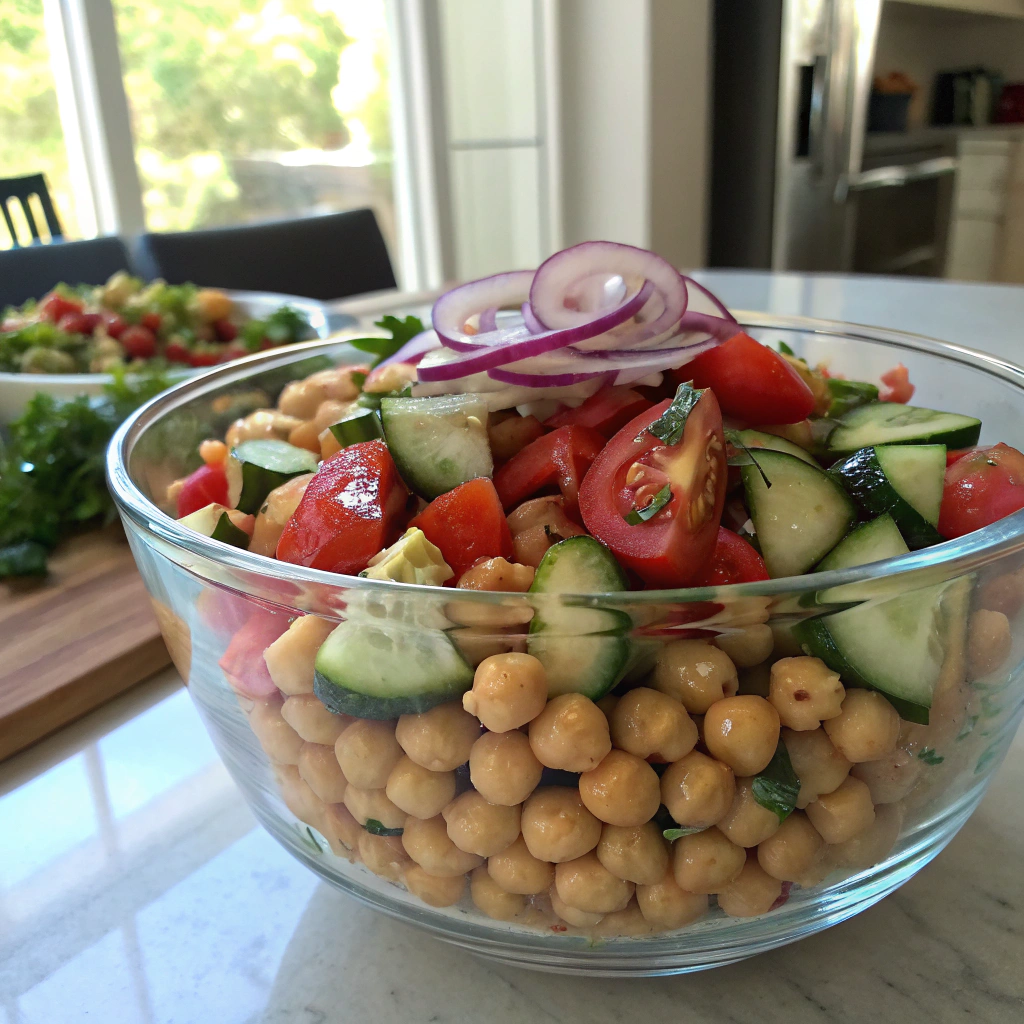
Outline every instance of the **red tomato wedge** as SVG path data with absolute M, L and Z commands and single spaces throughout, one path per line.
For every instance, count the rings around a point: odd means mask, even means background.
M 228 505 L 228 484 L 223 464 L 210 465 L 204 464 L 186 478 L 177 497 L 177 515 L 179 519 L 213 503 Z
M 588 470 L 603 448 L 606 440 L 597 430 L 582 425 L 571 425 L 559 428 L 535 440 L 520 451 L 494 474 L 494 485 L 505 509 L 511 509 L 526 499 L 557 485 L 563 497 L 566 512 L 573 518 L 578 509 L 580 486 Z
M 988 525 L 1024 507 L 1024 454 L 1003 443 L 968 450 L 947 468 L 937 530 L 946 540 L 959 537 Z
M 882 384 L 879 393 L 879 401 L 903 404 L 909 403 L 915 391 L 915 387 L 909 380 L 909 370 L 901 363 L 882 374 L 880 379 Z
M 807 418 L 815 410 L 815 400 L 810 388 L 782 356 L 742 332 L 727 341 L 700 355 L 673 373 L 679 382 L 692 380 L 696 388 L 712 388 L 723 414 L 751 423 L 791 424 Z
M 562 409 L 546 420 L 544 425 L 554 428 L 573 425 L 580 425 L 599 431 L 605 438 L 610 438 L 629 421 L 651 406 L 651 402 L 633 388 L 611 386 L 602 388 L 583 402 L 579 407 Z
M 763 559 L 750 543 L 733 531 L 720 526 L 710 564 L 698 584 L 702 586 L 717 586 L 766 580 L 770 578 Z
M 680 442 L 669 447 L 647 430 L 672 404 L 667 399 L 633 419 L 612 438 L 588 472 L 580 492 L 580 510 L 589 532 L 609 548 L 622 565 L 635 572 L 652 587 L 688 586 L 705 577 L 717 540 L 727 484 L 727 470 L 721 410 L 713 392 L 706 390 L 689 414 Z M 669 501 L 649 520 L 632 526 L 625 518 L 632 510 L 646 506 L 667 485 L 671 488 Z
M 346 447 L 325 461 L 310 481 L 293 515 L 286 525 L 277 546 L 277 559 L 322 570 L 355 575 L 366 567 L 371 557 L 395 541 L 402 529 L 407 493 L 385 443 L 380 440 L 371 440 Z
M 279 692 L 271 677 L 263 656 L 265 650 L 287 630 L 290 621 L 288 616 L 263 609 L 255 609 L 248 620 L 233 636 L 224 654 L 218 663 L 232 688 L 237 692 L 254 699 L 277 696 Z
M 409 526 L 421 529 L 429 541 L 438 547 L 455 575 L 449 583 L 454 585 L 466 570 L 481 559 L 499 556 L 511 561 L 514 556 L 512 535 L 498 494 L 491 479 L 479 478 L 467 482 L 436 498 L 410 522 Z

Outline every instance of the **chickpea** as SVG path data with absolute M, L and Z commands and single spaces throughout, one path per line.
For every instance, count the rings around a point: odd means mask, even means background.
M 598 937 L 638 937 L 650 934 L 654 929 L 643 915 L 635 899 L 622 910 L 610 913 L 603 916 L 593 929 L 594 935 Z
M 971 614 L 968 627 L 968 661 L 972 678 L 979 678 L 993 673 L 1004 664 L 1010 654 L 1012 642 L 1008 618 L 1001 612 L 981 608 Z
M 757 856 L 759 864 L 769 875 L 781 881 L 796 881 L 818 861 L 823 852 L 824 844 L 821 837 L 803 812 L 793 811 L 782 823 L 775 833 L 757 846 Z
M 358 397 L 358 389 L 352 380 L 351 374 L 355 368 L 339 367 L 314 374 L 304 380 L 294 381 L 286 385 L 278 399 L 278 407 L 280 411 L 303 420 L 311 420 L 324 402 L 330 399 L 343 402 L 350 402 Z
M 686 756 L 695 746 L 698 736 L 696 726 L 679 701 L 659 691 L 645 687 L 639 687 L 628 692 L 616 703 L 609 719 L 612 739 L 616 747 L 641 758 L 653 758 L 666 762 L 675 762 Z
M 824 795 L 807 806 L 806 813 L 812 824 L 827 844 L 839 844 L 853 838 L 869 826 L 874 821 L 874 810 L 869 789 L 865 783 L 849 776 L 833 793 Z
M 535 568 L 525 564 L 512 563 L 501 557 L 495 557 L 477 563 L 469 569 L 460 577 L 457 587 L 463 589 L 498 592 L 502 591 L 527 592 L 533 583 Z
M 328 426 L 316 435 L 315 441 L 309 438 L 311 446 L 314 442 L 317 448 L 309 448 L 319 454 L 322 461 L 325 461 L 342 450 L 342 445 Z M 303 427 L 312 427 L 311 434 L 316 428 L 315 421 L 311 424 L 304 424 Z
M 524 840 L 531 854 L 540 860 L 557 863 L 573 860 L 594 849 L 601 837 L 601 823 L 584 805 L 578 791 L 567 787 L 553 786 L 537 788 L 522 807 L 521 827 Z
M 899 737 L 900 723 L 899 715 L 893 707 L 880 693 L 862 689 L 854 689 L 846 693 L 840 716 L 825 721 L 822 725 L 833 744 L 846 759 L 855 763 L 880 759 L 890 752 L 895 746 Z
M 579 789 L 584 805 L 600 820 L 614 825 L 637 826 L 649 821 L 657 812 L 660 802 L 660 779 L 652 767 L 645 761 L 626 752 L 612 749 L 598 765 L 580 776 Z
M 286 415 L 277 410 L 261 409 L 233 422 L 225 433 L 225 443 L 231 449 L 246 440 L 259 439 L 275 439 L 286 440 L 291 431 L 303 421 L 291 416 Z
M 285 721 L 281 711 L 281 703 L 273 698 L 265 701 L 256 701 L 249 716 L 250 726 L 270 760 L 280 764 L 296 765 L 303 745 L 302 737 Z
M 216 289 L 203 288 L 196 292 L 194 301 L 197 311 L 202 319 L 207 322 L 211 322 L 227 318 L 231 314 L 233 307 L 232 299 L 223 291 Z
M 341 732 L 353 721 L 350 717 L 333 713 L 326 708 L 313 693 L 290 696 L 284 702 L 281 709 L 282 716 L 307 743 L 333 746 Z
M 634 883 L 618 878 L 605 868 L 594 853 L 590 852 L 574 860 L 557 864 L 555 868 L 555 887 L 560 898 L 566 905 L 585 912 L 605 914 L 624 909 L 632 897 L 635 889 Z
M 399 718 L 396 731 L 397 740 L 410 759 L 420 765 L 433 771 L 451 771 L 468 761 L 471 749 L 480 734 L 479 721 L 463 709 L 460 702 L 454 701 L 439 705 L 423 713 L 404 715 Z
M 745 851 L 728 840 L 720 830 L 713 826 L 700 832 L 681 837 L 673 842 L 673 872 L 677 884 L 688 892 L 709 894 L 718 892 L 738 875 L 745 861 Z
M 456 644 L 465 660 L 475 668 L 486 659 L 496 655 L 514 652 L 524 653 L 526 644 L 522 637 L 506 633 L 499 628 L 484 626 L 467 626 L 449 631 L 449 636 Z
M 316 653 L 337 624 L 312 615 L 303 615 L 292 622 L 288 629 L 264 651 L 264 659 L 273 682 L 285 695 L 292 696 L 313 693 L 314 670 Z
M 351 784 L 365 790 L 384 789 L 391 773 L 402 757 L 402 751 L 395 734 L 394 722 L 357 719 L 340 734 L 335 744 L 335 752 L 342 770 Z
M 724 699 L 713 704 L 706 714 L 704 724 L 704 740 L 710 754 L 727 764 L 740 776 L 753 776 L 764 770 L 774 756 L 780 736 L 780 717 L 773 705 L 759 696 L 747 695 Z
M 869 790 L 872 803 L 876 805 L 896 803 L 908 795 L 915 786 L 923 771 L 922 762 L 912 752 L 898 747 L 881 759 L 856 765 L 850 774 L 866 784 Z
M 604 825 L 596 851 L 596 855 L 604 867 L 617 877 L 639 884 L 651 885 L 664 878 L 669 864 L 669 846 L 653 821 L 636 826 Z
M 372 820 L 378 821 L 386 828 L 404 828 L 408 815 L 388 799 L 384 789 L 367 790 L 359 788 L 350 783 L 346 789 L 343 802 L 358 822 L 363 825 Z
M 717 822 L 718 828 L 736 845 L 746 848 L 755 847 L 775 833 L 781 824 L 777 815 L 757 802 L 753 795 L 752 778 L 742 778 L 737 780 L 735 794 L 731 806 L 723 818 Z
M 406 818 L 402 838 L 402 846 L 410 858 L 431 875 L 439 877 L 452 877 L 465 874 L 483 863 L 483 857 L 461 851 L 449 838 L 445 821 L 441 815 L 428 819 Z
M 409 865 L 409 860 L 398 837 L 379 836 L 364 830 L 358 841 L 358 851 L 361 859 L 368 869 L 379 876 L 396 883 L 401 880 L 406 869 Z
M 337 856 L 343 857 L 351 861 L 354 853 L 358 851 L 358 840 L 365 831 L 343 804 L 327 804 L 319 828 L 328 842 L 333 853 Z
M 507 518 L 512 533 L 516 562 L 537 567 L 550 545 L 560 540 L 583 534 L 585 531 L 565 515 L 562 497 L 548 496 L 530 500 L 517 507 Z
M 547 891 L 553 883 L 555 875 L 553 865 L 538 859 L 531 854 L 523 838 L 519 836 L 512 844 L 499 853 L 488 857 L 487 869 L 492 878 L 504 891 L 524 895 L 534 895 Z
M 661 778 L 661 799 L 674 819 L 682 826 L 701 828 L 716 824 L 728 811 L 732 803 L 735 790 L 734 773 L 728 766 L 698 751 L 693 751 L 680 760 L 670 765 Z
M 206 439 L 200 443 L 198 451 L 201 458 L 206 465 L 221 465 L 226 462 L 229 452 L 228 448 L 222 441 L 213 439 Z
M 702 640 L 676 640 L 664 646 L 658 657 L 653 676 L 654 688 L 680 701 L 690 714 L 705 714 L 715 702 L 737 694 L 738 680 L 735 666 L 726 653 Z
M 406 756 L 402 756 L 389 774 L 385 788 L 386 795 L 399 809 L 422 819 L 432 818 L 454 799 L 456 791 L 456 778 L 454 772 L 434 772 L 419 765 Z
M 668 871 L 657 883 L 637 885 L 636 898 L 641 912 L 650 925 L 661 931 L 671 931 L 681 928 L 705 915 L 708 909 L 708 895 L 689 892 L 679 887 L 672 872 Z
M 469 790 L 459 796 L 443 810 L 442 815 L 446 821 L 449 836 L 459 849 L 485 858 L 500 852 L 510 846 L 519 835 L 521 810 L 519 806 L 505 806 L 488 803 L 476 790 Z
M 540 437 L 546 430 L 535 416 L 521 416 L 513 412 L 512 415 L 488 424 L 488 439 L 494 460 L 500 462 L 507 461 L 530 443 Z
M 604 915 L 597 913 L 584 912 L 571 907 L 564 903 L 558 895 L 556 889 L 552 886 L 550 897 L 552 908 L 559 917 L 573 927 L 582 928 L 590 928 L 599 924 Z
M 1024 603 L 1024 575 L 1019 571 L 1003 574 L 989 579 L 978 588 L 977 599 L 980 608 L 1000 612 L 1010 619 L 1016 616 Z
M 416 863 L 405 868 L 402 878 L 408 891 L 430 906 L 439 908 L 451 906 L 459 902 L 465 893 L 466 885 L 465 875 L 449 877 L 440 877 L 429 874 Z
M 772 653 L 774 644 L 774 636 L 769 626 L 764 623 L 756 623 L 732 633 L 722 634 L 716 637 L 714 642 L 717 647 L 726 653 L 737 668 L 749 668 L 757 665 L 768 659 Z
M 543 767 L 534 754 L 528 738 L 524 733 L 515 730 L 502 733 L 485 732 L 474 744 L 469 756 L 470 778 L 473 786 L 489 803 L 511 806 L 523 803 L 540 782 Z
M 776 900 L 781 896 L 782 882 L 768 874 L 760 865 L 756 856 L 750 855 L 747 859 L 739 875 L 731 883 L 718 893 L 718 906 L 730 917 L 752 917 L 764 914 L 771 910 Z
M 332 746 L 307 742 L 303 744 L 298 760 L 298 772 L 320 799 L 329 804 L 339 803 L 343 801 L 347 785 L 347 781 L 338 763 Z
M 417 381 L 417 372 L 414 364 L 403 363 L 390 363 L 379 367 L 370 372 L 363 385 L 364 392 L 372 394 L 377 393 L 387 393 L 401 390 L 408 384 Z
M 877 864 L 889 855 L 896 843 L 902 826 L 903 816 L 903 807 L 899 804 L 886 804 L 875 808 L 874 820 L 866 829 L 850 840 L 830 847 L 829 852 L 836 864 L 857 870 L 862 870 Z
M 852 764 L 835 747 L 824 729 L 820 728 L 812 731 L 795 732 L 786 728 L 782 731 L 781 738 L 787 749 L 792 765 L 801 785 L 797 800 L 797 808 L 803 808 L 823 794 L 833 792 L 849 774 Z
M 327 399 L 320 404 L 312 420 L 313 426 L 319 437 L 320 433 L 341 420 L 353 410 L 353 402 L 333 399 Z
M 321 454 L 321 445 L 315 423 L 310 419 L 301 423 L 290 431 L 287 439 L 288 443 L 316 454 Z
M 810 657 L 783 658 L 773 664 L 771 671 L 770 700 L 785 727 L 798 731 L 808 731 L 818 728 L 822 721 L 837 717 L 841 712 L 845 691 L 838 674 L 829 669 L 821 659 Z
M 524 896 L 504 891 L 488 873 L 486 867 L 481 866 L 474 869 L 470 877 L 470 891 L 472 900 L 478 909 L 489 917 L 503 921 L 513 921 L 526 909 L 526 900 Z
M 528 654 L 498 654 L 482 661 L 476 670 L 472 689 L 463 695 L 463 706 L 467 712 L 477 717 L 486 728 L 495 733 L 501 733 L 518 728 L 528 723 L 543 711 L 547 702 L 547 679 L 543 664 L 536 658 Z
M 611 751 L 611 741 L 607 719 L 592 701 L 578 693 L 567 693 L 553 698 L 531 722 L 529 728 L 529 740 L 534 753 L 543 766 L 575 772 L 585 772 L 596 766 Z
M 344 402 L 350 402 L 358 397 L 360 389 L 353 379 L 353 373 L 368 373 L 368 367 L 359 365 L 343 365 L 319 371 L 306 378 L 306 383 L 323 390 L 324 398 Z
M 271 491 L 256 516 L 252 537 L 248 550 L 253 553 L 274 557 L 281 536 L 287 523 L 294 513 L 308 485 L 314 474 L 310 473 L 294 477 Z M 312 671 L 310 671 L 309 690 L 304 692 L 312 692 Z M 295 622 L 316 618 L 312 616 L 304 616 Z M 333 629 L 334 623 L 329 624 Z
M 295 817 L 307 824 L 320 829 L 326 808 L 325 804 L 299 774 L 297 768 L 292 765 L 279 765 L 276 772 L 282 798 L 285 804 Z

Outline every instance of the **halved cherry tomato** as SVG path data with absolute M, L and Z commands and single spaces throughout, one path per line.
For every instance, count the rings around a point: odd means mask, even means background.
M 156 354 L 157 340 L 153 332 L 147 327 L 140 324 L 131 326 L 124 331 L 119 339 L 121 345 L 127 355 L 133 358 L 148 358 Z
M 212 326 L 218 340 L 228 342 L 235 340 L 238 334 L 238 328 L 232 321 L 225 319 L 214 321 Z
M 160 313 L 153 311 L 142 314 L 139 323 L 151 331 L 155 333 L 161 328 L 163 321 Z
M 371 557 L 397 540 L 403 523 L 407 493 L 385 443 L 379 439 L 348 446 L 325 461 L 310 481 L 292 517 L 285 526 L 277 546 L 277 558 L 291 563 L 338 573 L 356 574 L 366 567 Z
M 228 484 L 223 464 L 204 464 L 186 478 L 177 497 L 177 517 L 181 518 L 207 506 L 212 503 L 228 505 Z
M 692 380 L 696 387 L 713 389 L 722 413 L 749 423 L 789 424 L 805 419 L 815 410 L 815 397 L 808 386 L 782 356 L 742 332 L 727 341 L 700 355 L 673 373 L 679 382 Z
M 68 298 L 52 290 L 40 302 L 38 308 L 42 319 L 57 323 L 66 315 L 70 313 L 80 313 L 83 308 L 83 302 Z
M 105 327 L 107 333 L 111 338 L 119 339 L 128 326 L 127 322 L 118 314 L 108 310 L 103 310 L 100 315 Z
M 494 485 L 505 509 L 510 509 L 527 498 L 557 485 L 563 497 L 566 511 L 571 517 L 578 511 L 580 487 L 586 473 L 605 445 L 605 438 L 597 431 L 585 426 L 573 425 L 559 428 L 539 438 L 521 450 L 494 474 Z
M 727 470 L 721 411 L 713 391 L 706 391 L 689 414 L 680 443 L 668 447 L 646 429 L 668 409 L 672 400 L 666 400 L 628 422 L 603 449 L 585 478 L 580 494 L 580 506 L 584 522 L 591 534 L 608 546 L 619 561 L 653 587 L 685 586 L 703 578 L 708 569 L 717 540 L 727 484 Z M 648 521 L 632 526 L 625 518 L 630 512 L 650 504 L 667 484 L 671 490 L 668 503 Z
M 988 525 L 1024 507 L 1024 454 L 1002 442 L 993 446 L 973 448 L 947 467 L 937 531 L 947 540 L 959 537 Z
M 234 635 L 218 663 L 232 688 L 245 696 L 256 699 L 277 696 L 279 692 L 271 677 L 263 656 L 266 649 L 286 631 L 290 621 L 288 616 L 257 607 L 243 626 Z
M 653 404 L 632 388 L 611 386 L 602 388 L 583 402 L 579 407 L 562 409 L 546 420 L 544 425 L 554 428 L 572 425 L 582 425 L 598 431 L 606 438 L 610 438 L 626 423 Z
M 187 347 L 179 342 L 172 342 L 165 347 L 164 354 L 168 361 L 178 363 L 189 364 L 191 359 L 191 352 Z
M 909 370 L 901 363 L 881 375 L 882 386 L 879 392 L 879 401 L 904 404 L 911 400 L 915 391 L 915 386 L 909 382 Z
M 421 529 L 429 541 L 438 547 L 455 575 L 449 582 L 453 586 L 465 571 L 482 558 L 502 557 L 510 560 L 514 558 L 512 535 L 494 484 L 488 478 L 478 478 L 462 484 L 436 498 L 421 512 L 410 521 L 409 526 Z
M 78 311 L 65 314 L 58 323 L 59 329 L 68 333 L 91 335 L 101 318 L 98 313 L 87 313 Z
M 736 533 L 724 527 L 719 527 L 716 543 L 710 564 L 698 584 L 702 586 L 721 586 L 729 584 L 751 582 L 770 579 L 763 559 L 750 543 Z

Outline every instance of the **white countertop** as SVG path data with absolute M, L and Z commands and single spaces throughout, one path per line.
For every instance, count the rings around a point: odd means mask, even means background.
M 1024 734 L 1019 736 L 979 810 L 938 859 L 897 893 L 851 921 L 795 945 L 716 971 L 676 978 L 616 981 L 535 974 L 479 960 L 355 903 L 321 883 L 262 832 L 235 791 L 175 674 L 170 670 L 0 767 L 0 1024 L 238 1024 L 261 1021 L 283 1024 L 455 1022 L 601 1024 L 634 1020 L 784 1024 L 908 1024 L 971 1020 L 992 1024 L 1024 1020 Z M 1024 289 L 929 282 L 731 273 L 700 275 L 732 306 L 879 323 L 930 334 L 1023 359 Z

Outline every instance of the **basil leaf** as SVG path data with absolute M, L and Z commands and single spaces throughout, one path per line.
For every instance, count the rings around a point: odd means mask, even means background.
M 756 802 L 777 815 L 780 821 L 784 821 L 795 808 L 800 788 L 800 781 L 794 770 L 785 744 L 780 738 L 774 755 L 766 768 L 753 779 L 752 786 L 752 794 Z
M 385 826 L 377 819 L 368 819 L 364 826 L 365 830 L 373 835 L 389 837 L 401 836 L 404 830 L 401 828 L 389 828 Z
M 367 374 L 360 371 L 356 371 L 351 374 L 351 381 L 361 390 L 367 378 Z
M 347 342 L 358 350 L 377 356 L 371 366 L 376 366 L 382 361 L 394 355 L 409 341 L 424 330 L 423 322 L 416 316 L 408 316 L 403 319 L 388 315 L 375 322 L 375 325 L 390 333 L 391 337 L 372 337 L 351 339 Z
M 933 748 L 925 747 L 918 753 L 918 758 L 926 764 L 933 766 L 940 764 L 944 761 L 944 756 L 938 754 Z
M 641 509 L 634 509 L 623 518 L 630 525 L 639 525 L 650 520 L 668 504 L 672 496 L 670 484 L 666 484 L 654 497 L 653 501 Z
M 665 839 L 671 842 L 682 837 L 697 833 L 705 830 L 705 827 L 678 827 L 676 828 L 664 829 L 662 834 Z
M 676 822 L 666 807 L 661 804 L 653 819 L 655 825 L 661 830 L 664 837 L 669 841 L 673 841 L 684 836 L 703 831 L 704 827 L 692 827 L 682 826 Z
M 647 431 L 669 446 L 678 444 L 682 437 L 688 417 L 700 400 L 706 389 L 695 389 L 691 382 L 680 384 L 669 408 L 655 421 L 647 427 Z
M 796 356 L 793 350 L 785 341 L 779 340 L 779 352 L 784 355 L 791 356 Z
M 869 404 L 878 400 L 879 390 L 875 385 L 865 382 L 828 378 L 826 382 L 832 398 L 827 414 L 829 418 L 838 418 L 850 411 L 863 405 Z

